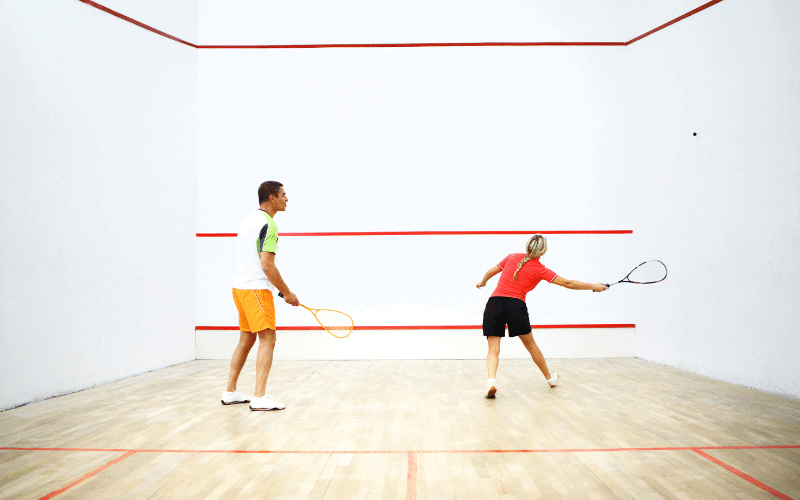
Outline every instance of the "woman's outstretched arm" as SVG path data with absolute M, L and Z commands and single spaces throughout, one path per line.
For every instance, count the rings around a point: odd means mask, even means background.
M 573 290 L 591 290 L 595 292 L 601 292 L 607 290 L 607 286 L 601 283 L 585 283 L 580 281 L 567 279 L 557 276 L 551 283 Z
M 481 288 L 484 287 L 490 278 L 503 271 L 499 266 L 495 266 L 487 271 L 481 281 L 477 283 L 477 288 Z

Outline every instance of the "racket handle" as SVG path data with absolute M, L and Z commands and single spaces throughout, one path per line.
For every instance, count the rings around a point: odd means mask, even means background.
M 282 298 L 283 298 L 283 296 L 282 292 L 279 292 L 278 296 Z
M 612 285 L 608 284 L 604 283 L 604 284 L 606 287 L 610 287 Z

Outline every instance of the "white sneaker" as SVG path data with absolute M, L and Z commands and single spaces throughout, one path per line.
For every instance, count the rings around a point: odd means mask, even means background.
M 253 398 L 250 403 L 250 409 L 254 411 L 259 411 L 280 410 L 284 409 L 286 405 L 282 403 L 275 402 L 272 395 L 266 394 L 262 397 L 258 398 Z
M 557 372 L 552 372 L 551 374 L 551 378 L 547 381 L 549 384 L 551 388 L 555 388 L 558 384 L 558 380 L 559 376 Z
M 247 397 L 241 393 L 237 390 L 232 392 L 223 392 L 221 403 L 225 405 L 244 403 L 250 402 L 250 398 Z
M 494 399 L 497 391 L 495 379 L 489 379 L 488 378 L 486 387 L 485 396 L 487 398 Z

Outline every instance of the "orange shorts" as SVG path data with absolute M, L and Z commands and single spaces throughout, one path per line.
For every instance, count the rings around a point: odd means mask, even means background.
M 233 289 L 233 297 L 239 313 L 239 325 L 241 331 L 255 333 L 268 329 L 276 330 L 276 320 L 273 296 L 271 291 L 265 289 L 249 290 L 237 289 Z

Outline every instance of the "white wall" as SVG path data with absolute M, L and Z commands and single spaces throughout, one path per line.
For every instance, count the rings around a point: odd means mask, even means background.
M 800 267 L 798 263 L 800 198 L 800 41 L 796 27 L 800 21 L 800 6 L 791 2 L 726 1 L 627 48 L 634 85 L 628 103 L 630 118 L 620 138 L 626 145 L 626 156 L 637 172 L 634 205 L 638 210 L 638 242 L 671 263 L 669 283 L 639 302 L 637 321 L 638 356 L 682 369 L 766 391 L 800 396 L 800 312 Z
M 196 50 L 151 33 L 77 1 L 2 1 L 0 8 L 0 243 L 0 409 L 101 384 L 194 358 L 195 292 Z
M 256 187 L 269 178 L 284 182 L 290 200 L 288 210 L 275 218 L 282 232 L 352 231 L 630 229 L 635 217 L 619 194 L 627 167 L 619 144 L 606 138 L 619 136 L 624 126 L 625 75 L 623 48 L 498 48 L 199 51 L 199 97 L 198 232 L 235 232 L 240 218 L 257 207 Z M 307 305 L 345 310 L 361 325 L 478 325 L 491 287 L 478 292 L 473 285 L 508 253 L 523 251 L 527 236 L 410 236 L 398 237 L 282 238 L 277 263 L 289 285 Z M 545 263 L 563 276 L 584 280 L 617 280 L 643 258 L 634 252 L 636 235 L 552 235 Z M 629 288 L 602 295 L 543 285 L 529 296 L 534 324 L 633 323 Z M 202 238 L 198 241 L 198 320 L 200 325 L 235 325 L 236 317 L 229 290 L 234 256 L 232 239 Z M 449 345 L 445 336 L 393 332 L 408 339 L 402 357 L 440 356 L 436 348 Z M 309 325 L 305 311 L 278 306 L 281 325 Z M 420 342 L 439 344 L 419 349 Z M 486 356 L 478 349 L 471 357 Z

